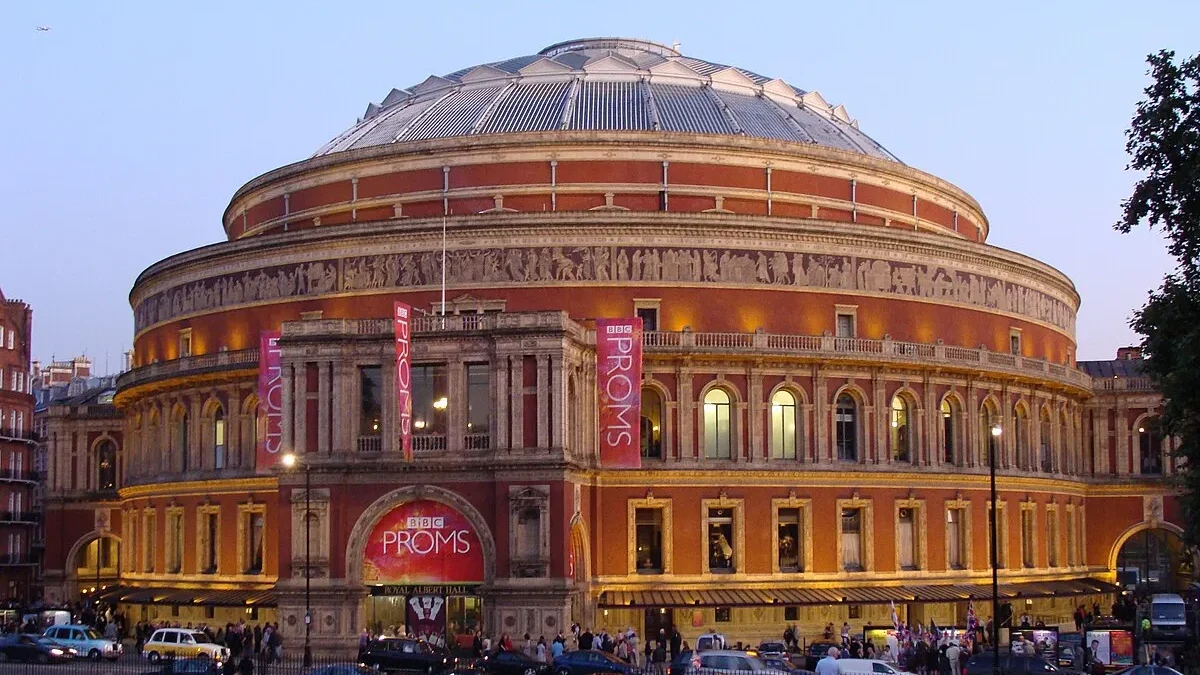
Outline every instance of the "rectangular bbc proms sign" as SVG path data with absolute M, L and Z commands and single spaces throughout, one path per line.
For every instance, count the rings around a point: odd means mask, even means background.
M 597 319 L 597 373 L 601 466 L 615 468 L 640 468 L 641 445 L 640 432 L 640 395 L 642 372 L 642 322 L 640 318 Z

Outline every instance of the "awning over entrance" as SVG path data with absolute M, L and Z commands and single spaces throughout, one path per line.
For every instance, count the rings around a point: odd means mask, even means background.
M 272 590 L 227 590 L 183 589 L 167 587 L 145 588 L 115 586 L 104 589 L 96 594 L 99 599 L 110 603 L 215 606 L 246 607 L 274 607 L 277 601 Z
M 754 606 L 771 605 L 807 605 L 847 603 L 856 604 L 951 602 L 991 598 L 991 585 L 955 585 L 926 585 L 922 586 L 819 588 L 727 589 L 681 589 L 625 591 L 603 591 L 599 599 L 599 607 L 615 608 L 624 607 Z M 999 595 L 1002 600 L 1059 596 L 1064 597 L 1119 592 L 1119 587 L 1096 579 L 1072 580 L 1000 584 Z

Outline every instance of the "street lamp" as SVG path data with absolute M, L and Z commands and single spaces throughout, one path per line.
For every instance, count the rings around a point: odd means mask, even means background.
M 993 675 L 1000 675 L 999 639 L 1000 621 L 998 589 L 998 529 L 997 525 L 998 511 L 996 480 L 997 451 L 1002 430 L 1001 425 L 997 424 L 990 429 L 992 437 L 991 446 L 989 450 L 989 464 L 991 507 L 990 520 L 992 576 L 992 621 Z
M 303 465 L 305 477 L 305 502 L 304 517 L 305 543 L 305 634 L 303 656 L 303 667 L 308 668 L 312 666 L 312 655 L 310 639 L 311 625 L 311 578 L 310 555 L 311 531 L 310 516 L 311 468 L 310 463 L 304 462 Z M 282 458 L 283 465 L 290 469 L 296 466 L 298 459 L 294 453 L 287 453 Z

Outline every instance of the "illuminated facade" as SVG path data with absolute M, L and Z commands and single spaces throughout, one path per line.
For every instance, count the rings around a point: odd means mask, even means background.
M 119 584 L 106 595 L 138 616 L 225 621 L 252 611 L 278 619 L 293 641 L 304 632 L 304 570 L 312 574 L 313 637 L 317 648 L 347 647 L 364 625 L 553 635 L 574 621 L 593 626 L 678 627 L 687 637 L 715 627 L 739 640 L 778 635 L 785 620 L 812 634 L 827 622 L 884 623 L 892 599 L 913 619 L 962 623 L 966 599 L 989 582 L 987 461 L 998 461 L 1002 590 L 1052 621 L 1111 591 L 1119 545 L 1147 527 L 1177 531 L 1175 507 L 1161 478 L 1171 464 L 1135 462 L 1133 390 L 1108 377 L 1105 387 L 1075 363 L 1076 291 L 1068 278 L 1041 262 L 985 244 L 990 225 L 975 200 L 946 181 L 904 165 L 815 92 L 641 41 L 606 39 L 562 43 L 534 55 L 461 70 L 391 94 L 313 157 L 257 177 L 236 193 L 223 218 L 228 241 L 170 257 L 143 272 L 131 293 L 136 325 L 134 368 L 119 379 L 115 402 L 124 416 L 124 473 L 112 533 L 120 542 Z M 644 320 L 641 469 L 607 470 L 596 459 L 595 318 L 636 315 Z M 259 451 L 258 340 L 266 330 L 281 330 L 280 443 L 300 461 L 287 471 Z M 413 305 L 414 462 L 403 461 L 396 422 L 391 307 L 396 298 Z

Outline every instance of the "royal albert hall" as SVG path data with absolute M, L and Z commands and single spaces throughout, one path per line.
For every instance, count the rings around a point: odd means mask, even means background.
M 1141 536 L 1173 576 L 1191 574 L 1178 545 L 1178 509 L 1162 477 L 1173 470 L 1152 425 L 1158 398 L 1132 370 L 1098 375 L 1076 363 L 1075 318 L 1081 300 L 1069 278 L 1042 262 L 986 243 L 991 226 L 976 200 L 949 182 L 904 164 L 819 94 L 745 69 L 707 62 L 641 39 L 584 39 L 557 44 L 534 54 L 458 70 L 391 93 L 311 157 L 266 173 L 237 190 L 223 217 L 227 241 L 174 255 L 143 271 L 130 294 L 136 324 L 134 367 L 120 378 L 114 402 L 123 418 L 120 488 L 103 530 L 89 516 L 63 547 L 101 538 L 119 541 L 119 572 L 97 590 L 135 619 L 205 622 L 278 620 L 294 647 L 304 633 L 307 568 L 314 648 L 348 648 L 363 627 L 420 632 L 552 635 L 576 622 L 593 628 L 678 629 L 688 638 L 712 629 L 742 641 L 780 635 L 785 622 L 813 635 L 826 623 L 885 624 L 893 601 L 907 620 L 963 626 L 970 597 L 983 620 L 990 616 L 989 459 L 997 462 L 1000 587 L 1004 603 L 1052 622 L 1067 621 L 1077 603 L 1111 602 L 1122 544 Z M 640 466 L 609 466 L 599 452 L 597 320 L 641 318 Z M 412 459 L 405 459 L 398 422 L 393 303 L 411 305 Z M 278 368 L 260 388 L 260 338 L 272 330 Z M 63 596 L 91 589 L 68 560 Z

